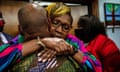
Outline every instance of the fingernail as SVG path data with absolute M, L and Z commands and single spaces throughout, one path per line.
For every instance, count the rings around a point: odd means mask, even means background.
M 42 62 L 46 62 L 47 59 L 43 59 Z
M 49 63 L 46 68 L 48 69 L 54 62 L 56 59 L 57 58 L 53 58 Z
M 38 60 L 39 62 L 43 60 L 39 57 Z
M 52 60 L 50 59 L 52 58 L 48 59 L 48 61 Z
M 41 54 L 42 53 L 38 53 L 37 56 L 40 56 Z
M 57 61 L 56 61 L 52 64 L 51 68 L 53 68 L 57 63 Z

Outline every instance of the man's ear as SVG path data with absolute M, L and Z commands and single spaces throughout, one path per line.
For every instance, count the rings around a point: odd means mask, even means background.
M 48 19 L 48 31 L 50 31 L 52 21 L 51 23 L 51 21 L 50 17 L 46 18 Z
M 18 25 L 18 29 L 20 34 L 24 33 L 23 32 L 23 30 L 21 25 Z

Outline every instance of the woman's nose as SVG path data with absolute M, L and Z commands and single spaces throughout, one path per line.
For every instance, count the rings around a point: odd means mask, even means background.
M 56 31 L 61 32 L 62 32 L 62 26 L 61 25 L 57 27 L 56 30 Z

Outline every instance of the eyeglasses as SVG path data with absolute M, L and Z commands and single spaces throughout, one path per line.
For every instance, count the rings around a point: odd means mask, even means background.
M 73 27 L 70 25 L 61 23 L 60 21 L 54 20 L 53 19 L 52 24 L 53 26 L 57 28 L 57 27 L 62 26 L 62 30 L 65 32 L 67 32 Z

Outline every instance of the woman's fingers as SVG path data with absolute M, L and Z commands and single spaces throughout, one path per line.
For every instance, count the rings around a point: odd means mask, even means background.
M 59 42 L 56 46 L 58 48 L 57 51 L 58 53 L 56 54 L 63 54 L 67 55 L 72 53 L 73 52 L 73 48 L 72 45 L 69 44 L 63 40 Z
M 68 44 L 65 40 L 58 38 L 43 38 L 42 41 L 48 48 L 56 51 L 57 52 L 57 56 L 58 55 L 71 54 L 73 52 L 73 48 L 72 45 Z
M 38 55 L 38 61 L 44 61 L 42 62 L 48 61 L 54 57 L 56 53 L 54 50 L 46 49 L 44 50 L 39 53 L 38 53 L 37 57 Z

